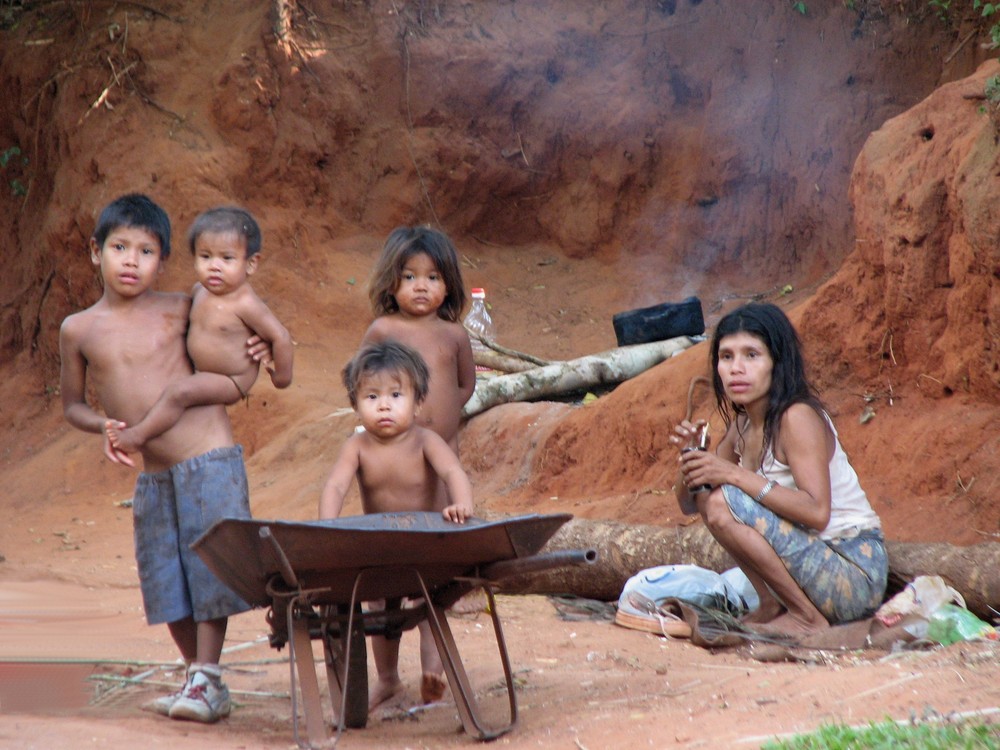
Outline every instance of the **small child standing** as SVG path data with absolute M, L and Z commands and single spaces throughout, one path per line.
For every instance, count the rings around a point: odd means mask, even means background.
M 143 471 L 137 479 L 133 502 L 134 543 L 143 602 L 148 624 L 165 623 L 187 666 L 187 680 L 181 691 L 155 700 L 152 709 L 173 718 L 213 723 L 231 712 L 231 700 L 219 666 L 229 616 L 251 608 L 213 575 L 189 545 L 222 517 L 250 518 L 248 488 L 242 449 L 235 444 L 225 407 L 215 404 L 188 407 L 174 424 L 142 445 Z M 117 198 L 101 212 L 90 243 L 91 263 L 101 271 L 103 296 L 91 307 L 67 317 L 60 328 L 61 392 L 65 419 L 77 429 L 104 435 L 103 451 L 111 461 L 132 465 L 127 456 L 112 447 L 106 433 L 109 421 L 138 422 L 169 386 L 191 376 L 192 371 L 185 344 L 191 300 L 186 294 L 155 291 L 154 283 L 170 253 L 170 223 L 164 210 L 144 195 L 133 194 Z M 264 355 L 265 346 L 246 348 L 244 355 L 248 362 Z M 85 390 L 92 385 L 103 415 L 88 403 Z
M 369 293 L 376 318 L 365 334 L 361 345 L 392 339 L 416 349 L 425 360 L 430 374 L 429 390 L 418 419 L 420 424 L 433 430 L 445 440 L 458 456 L 458 435 L 462 408 L 471 396 L 475 387 L 475 368 L 469 336 L 459 320 L 465 303 L 465 291 L 456 250 L 446 234 L 428 227 L 400 227 L 390 232 L 373 272 Z M 440 487 L 438 502 L 442 508 L 446 502 Z
M 434 431 L 414 423 L 425 401 L 429 386 L 428 368 L 418 353 L 409 347 L 391 340 L 364 346 L 344 369 L 343 378 L 351 402 L 365 429 L 354 433 L 345 443 L 323 489 L 319 505 L 319 519 L 330 519 L 339 517 L 351 482 L 357 477 L 364 513 L 440 510 L 444 518 L 462 524 L 473 512 L 471 484 L 456 455 L 447 443 Z M 403 689 L 398 672 L 399 641 L 373 635 L 372 648 L 378 679 L 369 696 L 370 711 Z M 421 635 L 420 650 L 422 671 L 421 696 L 425 703 L 439 700 L 444 693 L 443 666 L 428 625 L 425 620 L 418 625 Z M 444 482 L 452 502 L 441 509 L 437 507 L 437 483 Z
M 208 210 L 197 217 L 189 232 L 189 244 L 198 278 L 193 290 L 186 349 L 197 369 L 191 376 L 171 384 L 147 414 L 136 424 L 128 426 L 123 422 L 111 422 L 107 433 L 114 448 L 126 453 L 140 450 L 147 441 L 163 433 L 178 421 L 185 409 L 195 405 L 218 404 L 229 405 L 246 398 L 258 375 L 259 363 L 246 358 L 245 341 L 254 334 L 270 345 L 273 359 L 265 365 L 276 388 L 287 388 L 292 381 L 293 347 L 290 334 L 250 286 L 249 281 L 260 261 L 261 232 L 253 216 L 243 208 L 221 207 Z

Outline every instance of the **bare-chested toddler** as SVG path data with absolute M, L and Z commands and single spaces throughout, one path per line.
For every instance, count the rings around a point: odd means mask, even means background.
M 322 491 L 319 507 L 319 519 L 338 518 L 351 483 L 357 478 L 364 512 L 440 511 L 445 519 L 461 524 L 473 514 L 471 484 L 456 455 L 447 442 L 435 432 L 414 422 L 428 391 L 428 367 L 416 350 L 389 339 L 362 348 L 346 367 L 342 375 L 351 402 L 364 428 L 347 439 Z M 401 691 L 403 687 L 398 672 L 399 641 L 373 636 L 372 651 L 378 678 L 369 695 L 369 708 L 374 708 Z M 440 698 L 444 691 L 443 666 L 426 620 L 420 624 L 422 677 L 421 695 L 425 703 Z M 437 491 L 439 477 L 448 491 L 445 501 Z
M 194 285 L 187 340 L 187 351 L 196 368 L 193 374 L 168 386 L 160 398 L 138 423 L 131 425 L 118 421 L 108 422 L 107 434 L 114 448 L 126 453 L 137 451 L 148 441 L 165 432 L 179 420 L 185 409 L 195 406 L 213 404 L 229 405 L 246 398 L 258 375 L 260 363 L 246 358 L 246 340 L 255 335 L 270 345 L 272 359 L 264 363 L 276 388 L 287 388 L 292 381 L 293 345 L 289 332 L 250 286 L 249 280 L 260 263 L 261 234 L 258 224 L 248 211 L 235 207 L 219 207 L 208 210 L 197 217 L 189 233 L 189 245 L 194 259 L 198 282 Z

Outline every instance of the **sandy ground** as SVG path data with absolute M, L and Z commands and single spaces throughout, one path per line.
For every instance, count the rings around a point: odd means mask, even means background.
M 996 721 L 1000 695 L 995 676 L 1000 647 L 996 642 L 970 642 L 926 651 L 810 652 L 794 662 L 767 663 L 754 659 L 754 648 L 708 651 L 688 642 L 630 630 L 575 610 L 564 617 L 547 597 L 506 595 L 497 601 L 517 687 L 519 724 L 494 744 L 514 748 L 619 747 L 756 748 L 769 737 L 809 731 L 824 723 L 862 724 L 888 718 L 897 720 L 979 712 Z M 295 747 L 287 652 L 269 648 L 263 609 L 232 618 L 224 660 L 236 707 L 229 718 L 212 727 L 174 721 L 141 710 L 143 704 L 179 683 L 175 652 L 165 627 L 144 624 L 137 587 L 130 585 L 80 585 L 50 579 L 29 581 L 4 580 L 0 589 L 0 745 L 7 748 L 131 747 L 282 748 Z M 418 665 L 414 632 L 402 640 L 401 673 L 408 688 L 396 701 L 373 712 L 367 728 L 346 731 L 338 745 L 343 748 L 427 748 L 471 746 L 477 743 L 464 733 L 449 692 L 441 703 L 423 709 L 416 706 Z M 502 673 L 488 614 L 477 612 L 451 616 L 452 629 L 487 720 L 501 725 L 507 716 Z M 120 566 L 126 578 L 132 563 L 123 547 Z M 330 718 L 327 687 L 321 678 L 324 706 Z

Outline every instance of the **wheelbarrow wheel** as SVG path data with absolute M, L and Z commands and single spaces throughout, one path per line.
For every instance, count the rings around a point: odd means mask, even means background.
M 360 623 L 361 609 L 359 604 L 355 610 L 356 626 L 352 635 L 349 652 L 346 622 L 348 608 L 344 605 L 335 605 L 343 625 L 338 628 L 326 627 L 323 640 L 330 693 L 335 717 L 339 715 L 343 706 L 344 711 L 343 724 L 346 728 L 362 728 L 366 726 L 368 715 L 368 691 L 367 654 L 364 630 Z M 346 701 L 342 700 L 346 692 Z

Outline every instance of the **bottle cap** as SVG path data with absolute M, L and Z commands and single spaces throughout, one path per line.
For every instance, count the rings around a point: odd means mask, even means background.
M 471 296 L 474 298 L 485 298 L 485 292 L 484 288 L 471 288 Z

